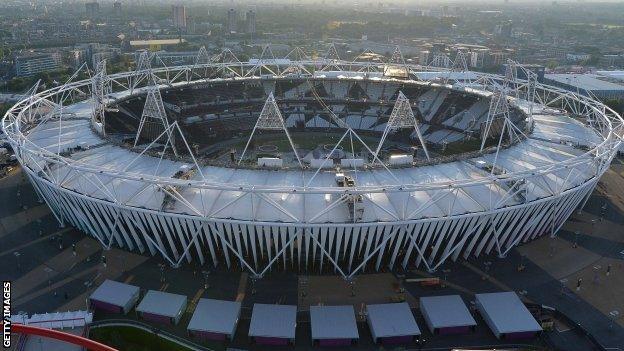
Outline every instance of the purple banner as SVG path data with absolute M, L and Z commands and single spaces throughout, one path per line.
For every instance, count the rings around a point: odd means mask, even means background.
M 530 331 L 526 332 L 521 332 L 504 334 L 504 338 L 509 340 L 528 339 L 534 338 L 536 334 L 536 332 Z
M 90 300 L 91 303 L 91 307 L 102 311 L 114 313 L 123 313 L 123 309 L 121 307 L 117 306 L 111 304 L 96 300 Z
M 191 335 L 198 338 L 206 340 L 221 341 L 222 341 L 226 340 L 227 336 L 226 334 L 203 331 L 191 331 Z
M 170 317 L 164 316 L 148 313 L 142 312 L 144 313 L 141 313 L 142 318 L 148 321 L 167 324 L 172 324 L 171 319 Z
M 346 346 L 351 345 L 352 341 L 352 339 L 319 339 L 319 346 L 324 346 L 322 347 L 331 346 Z
M 414 338 L 414 336 L 407 335 L 407 336 L 384 337 L 380 338 L 379 338 L 381 343 L 386 345 L 390 345 L 405 344 L 412 342 Z
M 264 345 L 275 345 L 273 346 L 282 345 L 288 345 L 289 341 L 289 339 L 283 338 L 265 337 L 261 337 L 259 336 L 254 338 L 257 344 Z
M 438 334 L 441 335 L 465 334 L 466 334 L 470 332 L 470 326 L 456 326 L 458 327 L 454 327 L 440 328 L 438 330 Z

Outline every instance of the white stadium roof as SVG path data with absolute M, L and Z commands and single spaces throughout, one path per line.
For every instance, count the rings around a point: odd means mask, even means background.
M 494 153 L 471 159 L 427 166 L 391 169 L 400 184 L 431 185 L 481 179 L 488 174 L 475 165 L 493 163 L 495 156 L 497 166 L 509 171 L 530 172 L 539 166 L 554 165 L 574 156 L 581 156 L 585 151 L 572 145 L 598 143 L 600 138 L 581 123 L 563 116 L 551 114 L 540 114 L 538 110 L 534 116 L 535 122 L 533 138 L 501 150 L 497 157 Z M 105 143 L 92 129 L 88 120 L 68 119 L 60 123 L 62 132 L 59 139 L 59 121 L 49 121 L 29 134 L 29 139 L 38 146 L 52 152 L 78 146 L 90 149 L 69 156 L 81 164 L 114 172 L 125 171 L 141 177 L 146 174 L 170 178 L 182 167 L 191 165 L 137 153 L 116 145 Z M 302 195 L 285 190 L 288 194 L 278 192 L 266 195 L 288 211 L 289 215 L 260 198 L 255 205 L 248 201 L 235 201 L 243 192 L 219 189 L 185 188 L 180 189 L 182 195 L 188 202 L 177 201 L 170 212 L 192 215 L 211 215 L 216 218 L 252 219 L 268 221 L 294 222 L 320 212 L 340 195 L 310 194 Z M 418 212 L 421 218 L 443 217 L 448 214 L 459 215 L 486 209 L 490 203 L 502 200 L 506 194 L 505 189 L 485 184 L 461 188 L 453 202 L 444 206 L 444 200 L 437 201 L 440 206 L 422 207 L 426 203 L 441 196 L 446 190 L 416 191 L 406 200 L 403 193 L 371 193 L 364 197 L 365 203 L 369 199 L 382 206 L 367 206 L 361 222 L 390 221 L 404 212 L 411 213 Z M 93 184 L 103 183 L 106 187 L 115 188 L 117 201 L 131 206 L 161 211 L 165 194 L 153 185 L 137 180 L 108 177 L 101 174 L 78 174 L 62 164 L 52 166 L 65 187 L 95 198 L 110 199 L 110 194 Z M 230 186 L 283 188 L 304 187 L 316 171 L 247 169 L 204 166 L 201 171 L 207 181 Z M 529 179 L 526 197 L 530 201 L 545 197 L 568 177 L 566 169 L 539 180 Z M 398 183 L 385 169 L 359 170 L 354 176 L 358 187 L 377 187 Z M 343 222 L 349 218 L 347 207 L 339 207 L 314 218 L 313 223 Z M 310 187 L 336 188 L 334 170 L 320 172 L 311 182 Z M 68 112 L 83 117 L 90 114 L 90 104 L 77 104 L 67 108 Z M 591 163 L 587 162 L 587 175 L 576 173 L 567 187 L 583 183 L 592 174 Z M 516 198 L 505 199 L 509 205 L 520 202 Z M 202 181 L 200 174 L 195 173 L 193 180 Z M 33 169 L 42 168 L 44 164 L 32 164 Z M 593 157 L 586 154 L 588 162 Z M 568 141 L 571 145 L 561 144 Z
M 367 162 L 363 168 L 339 170 L 349 177 L 348 189 L 337 184 L 335 169 L 300 168 L 287 163 L 282 169 L 269 170 L 247 165 L 228 167 L 219 159 L 193 161 L 190 157 L 159 156 L 156 149 L 141 154 L 141 146 L 130 148 L 121 144 L 126 135 L 100 135 L 105 130 L 98 115 L 93 115 L 96 95 L 92 88 L 96 77 L 56 87 L 19 102 L 6 113 L 2 126 L 23 168 L 58 220 L 75 226 L 107 246 L 114 244 L 154 255 L 161 254 L 172 266 L 197 259 L 200 263 L 239 260 L 252 274 L 261 274 L 273 265 L 290 260 L 312 261 L 329 259 L 343 277 L 354 276 L 370 260 L 377 260 L 376 270 L 382 261 L 369 254 L 360 259 L 363 248 L 390 257 L 389 266 L 414 264 L 436 270 L 445 260 L 498 251 L 501 256 L 518 244 L 559 229 L 569 215 L 593 189 L 620 144 L 613 128 L 623 120 L 591 97 L 546 85 L 535 83 L 536 98 L 532 104 L 509 95 L 515 121 L 523 117 L 515 108 L 534 111 L 517 129 L 517 142 L 470 153 L 445 156 L 437 151 L 429 162 L 418 157 L 414 165 L 390 166 Z M 499 89 L 504 77 L 478 72 L 479 89 L 432 82 L 388 78 L 367 63 L 307 59 L 290 62 L 289 69 L 312 68 L 312 72 L 274 79 L 287 81 L 317 79 L 337 97 L 336 111 L 344 111 L 353 83 L 365 90 L 367 102 L 385 102 L 400 86 L 417 91 L 410 96 L 423 117 L 423 139 L 440 146 L 476 135 L 488 116 L 489 96 Z M 187 76 L 197 65 L 153 68 L 164 90 L 198 88 L 243 81 L 270 92 L 272 75 L 257 76 L 258 64 L 246 62 L 229 62 L 201 64 L 201 68 L 235 67 L 219 78 L 188 81 Z M 301 118 L 302 110 L 284 110 L 286 126 L 304 122 L 357 136 L 356 129 L 383 132 L 388 123 L 379 119 L 388 114 L 378 107 L 365 110 L 359 119 L 348 111 L 340 119 L 353 129 L 340 128 L 317 115 Z M 126 87 L 146 72 L 136 71 L 106 75 L 114 93 L 101 96 L 106 104 L 114 107 L 122 98 L 141 99 L 140 95 L 156 87 Z M 447 100 L 477 94 L 455 113 L 436 112 Z M 264 267 L 261 258 L 276 252 L 279 256 Z M 284 92 L 283 97 L 295 98 L 298 86 Z M 325 249 L 336 252 L 334 259 L 316 253 Z M 429 67 L 410 65 L 411 75 Z M 435 242 L 434 250 L 425 257 L 422 253 Z M 545 106 L 562 106 L 572 113 Z M 397 252 L 407 252 L 404 258 L 397 259 Z M 317 69 L 326 65 L 332 72 Z

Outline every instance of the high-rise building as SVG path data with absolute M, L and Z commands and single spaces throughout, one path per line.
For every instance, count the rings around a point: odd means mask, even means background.
M 173 24 L 175 28 L 182 29 L 186 29 L 187 25 L 186 10 L 185 6 L 181 5 L 172 5 Z
M 256 33 L 256 14 L 254 10 L 248 10 L 246 14 L 246 32 L 252 34 Z
M 256 33 L 256 14 L 254 10 L 249 10 L 248 12 L 247 10 L 245 21 L 246 19 L 246 32 L 252 34 Z
M 99 3 L 96 1 L 90 1 L 85 3 L 86 14 L 88 18 L 93 18 L 99 15 Z
M 502 37 L 509 38 L 512 36 L 513 23 L 510 19 L 509 21 L 505 21 L 499 24 L 495 27 L 495 34 L 496 34 Z
M 422 50 L 419 54 L 419 64 L 422 65 L 429 65 L 431 59 L 431 55 L 430 51 L 426 50 Z
M 238 15 L 236 10 L 232 8 L 231 7 L 228 11 L 227 15 L 226 30 L 228 34 L 237 32 L 238 26 Z
M 115 1 L 113 4 L 113 12 L 115 17 L 121 17 L 122 7 L 122 5 L 120 1 Z

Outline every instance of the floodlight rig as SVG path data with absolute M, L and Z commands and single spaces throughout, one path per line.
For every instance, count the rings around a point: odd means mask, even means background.
M 95 76 L 93 77 L 92 84 L 92 93 L 94 102 L 92 120 L 93 123 L 100 123 L 102 127 L 102 134 L 105 135 L 105 118 L 106 106 L 104 102 L 104 97 L 111 93 L 112 88 L 111 87 L 110 81 L 107 75 L 106 66 L 106 60 L 102 60 L 97 63 Z
M 518 90 L 525 89 L 525 99 L 529 102 L 528 109 L 528 120 L 529 130 L 533 129 L 533 112 L 535 100 L 536 92 L 536 87 L 538 83 L 538 74 L 525 66 L 515 61 L 508 60 L 508 64 L 512 64 L 523 73 L 526 78 L 526 82 L 517 87 Z
M 399 66 L 404 72 L 406 76 L 404 77 L 409 78 L 409 73 L 410 71 L 408 66 L 401 51 L 399 46 L 397 45 L 395 48 L 393 53 L 391 57 L 386 66 L 386 67 L 395 66 Z
M 242 153 L 238 163 L 240 165 L 255 133 L 256 130 L 283 130 L 286 135 L 290 145 L 301 168 L 303 168 L 303 165 L 292 140 L 285 125 L 284 120 L 275 100 L 273 93 L 271 92 L 265 103 L 251 134 Z
M 518 98 L 519 94 L 517 86 L 517 73 L 515 69 L 515 65 L 507 65 L 505 77 L 502 85 L 497 85 L 490 99 L 490 105 L 486 122 L 486 126 L 482 136 L 480 151 L 483 151 L 488 137 L 489 137 L 492 125 L 495 119 L 503 119 L 503 123 L 497 145 L 493 163 L 492 174 L 495 170 L 504 135 L 507 133 L 510 141 L 521 140 L 521 136 L 528 138 L 520 128 L 514 124 L 510 117 L 511 106 L 507 96 L 511 95 Z
M 163 102 L 158 86 L 154 83 L 148 87 L 145 104 L 137 131 L 134 143 L 134 147 L 136 147 L 143 131 L 147 121 L 148 125 L 160 124 L 167 135 L 168 141 L 171 145 L 175 155 L 178 156 L 174 141 L 174 136 L 169 124 L 166 111 Z
M 419 128 L 418 123 L 411 107 L 409 99 L 400 91 L 392 111 L 375 153 L 375 158 L 377 158 L 385 140 L 390 132 L 405 128 L 414 128 L 415 131 L 427 158 L 428 161 L 430 158 L 426 145 Z
M 29 102 L 34 100 L 38 90 L 41 83 L 41 79 L 39 79 L 33 86 L 26 91 L 26 92 L 22 95 L 28 97 Z M 33 123 L 35 118 L 35 114 L 31 111 L 34 109 L 28 109 L 27 113 L 23 114 L 27 117 L 25 117 L 25 121 L 29 123 Z M 19 126 L 19 123 L 20 119 L 18 119 L 17 122 Z
M 194 65 L 206 64 L 211 62 L 211 58 L 207 52 L 205 46 L 201 46 L 196 56 L 194 61 Z
M 153 57 L 148 51 L 142 51 L 139 56 L 135 70 L 135 73 L 132 80 L 132 84 L 130 84 L 130 92 L 133 93 L 134 89 L 136 89 L 141 82 L 145 80 L 151 81 L 154 80 L 152 76 L 153 74 L 151 67 L 151 61 Z
M 351 71 L 364 72 L 369 73 L 377 71 L 377 64 L 368 60 L 365 65 L 361 65 L 362 61 L 360 59 L 366 55 L 376 55 L 378 54 L 369 49 L 366 49 L 352 60 L 349 65 L 348 70 Z
M 263 48 L 261 53 L 258 59 L 256 64 L 247 72 L 247 75 L 254 75 L 257 71 L 259 75 L 262 75 L 262 69 L 269 71 L 269 73 L 277 76 L 281 76 L 279 64 L 277 64 L 276 57 L 273 52 L 270 44 L 266 44 Z M 265 67 L 271 63 L 275 64 L 276 70 L 274 71 L 267 67 Z
M 329 47 L 328 50 L 323 59 L 323 65 L 325 66 L 320 66 L 318 70 L 321 71 L 325 71 L 333 69 L 338 70 L 342 70 L 339 65 L 341 61 L 336 48 L 335 44 L 332 42 Z
M 442 68 L 446 68 L 451 67 L 451 60 L 448 56 L 448 55 L 441 53 L 435 54 L 431 62 L 430 66 Z
M 444 82 L 446 85 L 450 81 L 452 77 L 451 77 L 454 72 L 467 72 L 468 68 L 466 59 L 465 55 L 462 51 L 458 51 L 456 55 L 455 59 L 452 64 L 451 68 L 448 72 L 448 75 L 445 77 Z
M 212 62 L 215 58 L 210 56 L 206 50 L 205 46 L 201 46 L 196 55 L 194 59 L 193 65 L 190 69 L 190 75 L 186 77 L 189 82 L 193 74 L 197 74 L 195 71 L 198 67 L 204 64 L 208 64 Z M 207 74 L 208 68 L 204 66 L 203 75 L 197 75 L 200 77 L 205 77 Z

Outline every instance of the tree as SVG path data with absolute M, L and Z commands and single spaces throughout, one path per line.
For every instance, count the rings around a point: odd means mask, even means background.
M 620 99 L 608 99 L 604 101 L 605 104 L 612 109 L 620 114 L 624 114 L 624 100 Z

